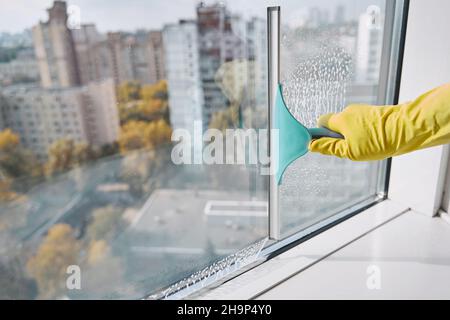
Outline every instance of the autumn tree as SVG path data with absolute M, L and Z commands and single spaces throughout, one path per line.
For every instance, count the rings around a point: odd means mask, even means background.
M 140 97 L 141 86 L 138 82 L 134 81 L 130 81 L 123 84 L 118 87 L 117 92 L 117 98 L 119 103 L 126 103 L 135 100 L 139 100 L 141 96 Z
M 156 164 L 154 151 L 148 151 L 146 152 L 131 152 L 125 155 L 121 165 L 120 175 L 122 180 L 128 184 L 130 188 L 130 193 L 138 197 L 140 197 L 144 191 L 149 191 L 146 188 L 146 184 L 153 170 L 154 165 Z
M 104 240 L 108 241 L 115 237 L 121 229 L 125 226 L 125 222 L 122 218 L 122 210 L 119 208 L 111 206 L 107 206 L 93 210 L 92 217 L 92 221 L 89 225 L 86 232 L 87 239 L 92 242 L 93 241 Z
M 118 153 L 119 149 L 118 143 L 116 142 L 112 142 L 114 143 L 106 144 L 102 145 L 99 149 L 98 153 L 98 157 L 100 158 L 112 156 Z
M 213 114 L 210 121 L 209 128 L 213 129 L 217 129 L 223 131 L 227 130 L 226 129 L 239 127 L 240 118 L 239 113 L 239 108 L 233 105 L 224 110 L 220 111 Z
M 148 179 L 151 173 L 155 171 L 153 167 L 159 167 L 161 161 L 166 160 L 166 155 L 165 146 L 171 142 L 172 129 L 169 124 L 168 90 L 166 81 L 160 81 L 155 84 L 139 86 L 138 85 L 129 83 L 119 88 L 119 111 L 121 126 L 118 142 L 120 153 L 125 156 L 122 163 L 121 173 L 121 177 L 130 187 L 130 192 L 135 195 L 140 195 L 149 188 Z M 145 152 L 139 152 L 139 150 L 145 150 Z
M 11 129 L 7 129 L 0 132 L 0 150 L 5 151 L 10 151 L 15 148 L 20 144 L 20 140 L 18 135 L 14 133 L 13 133 Z
M 8 202 L 16 199 L 20 196 L 17 193 L 12 190 L 11 186 L 12 182 L 11 179 L 0 178 L 0 203 L 3 202 Z M 0 225 L 0 229 L 1 231 L 1 227 Z
M 70 139 L 61 139 L 54 142 L 50 147 L 48 151 L 48 160 L 46 166 L 47 174 L 51 175 L 53 174 L 67 171 L 83 164 L 91 160 L 95 159 L 95 153 L 93 149 L 86 143 L 77 143 Z
M 106 294 L 112 290 L 117 283 L 123 278 L 124 270 L 122 262 L 120 258 L 113 255 L 111 248 L 111 243 L 113 243 L 114 239 L 126 225 L 126 221 L 122 217 L 122 209 L 112 206 L 108 206 L 93 210 L 92 215 L 92 220 L 88 226 L 86 232 L 86 255 L 83 264 L 83 276 L 85 280 L 83 289 L 94 295 L 101 295 Z
M 129 151 L 143 149 L 145 145 L 143 137 L 143 133 L 145 130 L 147 123 L 140 121 L 130 121 L 121 127 L 121 131 L 120 132 L 118 141 L 120 150 L 122 154 L 123 154 Z
M 147 147 L 154 149 L 158 147 L 168 143 L 171 141 L 172 129 L 164 120 L 160 119 L 160 120 L 149 123 L 146 127 L 144 131 L 144 140 Z
M 143 86 L 141 92 L 141 96 L 143 100 L 148 101 L 153 99 L 166 100 L 167 100 L 168 96 L 168 89 L 166 80 L 162 80 L 156 83 L 157 84 Z
M 148 123 L 141 121 L 131 121 L 122 126 L 118 141 L 121 153 L 125 154 L 130 151 L 147 148 L 152 150 L 171 141 L 172 130 L 165 120 L 162 119 Z
M 21 196 L 20 193 L 36 180 L 42 173 L 42 169 L 41 165 L 34 156 L 31 151 L 27 150 L 20 145 L 20 137 L 9 129 L 0 131 L 0 202 L 7 202 L 15 200 Z M 20 178 L 20 183 L 15 182 Z M 20 189 L 16 188 L 19 184 Z
M 124 264 L 121 258 L 113 255 L 112 253 L 111 246 L 104 240 L 97 240 L 92 242 L 88 245 L 86 260 L 83 269 L 83 291 L 89 292 L 90 297 L 102 299 L 106 297 L 111 298 L 111 293 L 118 289 L 116 287 L 125 285 L 126 281 L 124 278 L 125 271 Z
M 240 127 L 242 121 L 240 112 L 248 90 L 247 75 L 248 70 L 253 67 L 254 62 L 243 59 L 238 59 L 223 64 L 217 71 L 214 78 L 215 82 L 229 102 L 229 106 L 227 108 L 212 115 L 209 125 L 210 128 L 217 129 L 223 131 L 229 128 L 235 128 Z
M 155 84 L 141 86 L 136 83 L 126 83 L 118 87 L 118 97 L 119 103 L 118 107 L 121 124 L 123 125 L 130 121 L 140 121 L 149 122 L 158 120 L 162 118 L 168 121 L 169 117 L 167 83 L 164 81 L 160 81 Z
M 36 176 L 40 174 L 40 166 L 33 154 L 20 146 L 20 137 L 9 129 L 0 131 L 0 174 L 13 179 L 16 178 L 26 176 Z
M 74 231 L 70 225 L 64 224 L 57 224 L 52 227 L 40 245 L 35 256 L 30 259 L 27 264 L 28 273 L 37 281 L 40 298 L 48 299 L 56 297 L 64 291 L 67 276 L 66 271 L 68 266 L 77 264 L 79 256 L 80 248 L 79 242 L 74 235 Z
M 108 241 L 102 240 L 94 240 L 89 243 L 89 244 L 87 252 L 87 259 L 86 261 L 89 266 L 94 266 L 105 260 L 106 258 L 110 253 L 110 247 L 107 242 Z

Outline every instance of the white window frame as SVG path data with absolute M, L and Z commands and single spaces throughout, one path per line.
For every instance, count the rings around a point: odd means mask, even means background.
M 450 42 L 442 40 L 448 38 L 445 31 L 450 29 L 450 21 L 444 12 L 450 11 L 450 2 L 443 0 L 433 0 L 431 1 L 411 1 L 408 20 L 408 30 L 406 35 L 404 59 L 400 91 L 400 102 L 405 102 L 415 98 L 420 94 L 446 83 L 450 82 Z M 440 146 L 433 148 L 419 151 L 393 159 L 390 178 L 389 198 L 395 201 L 406 205 L 415 211 L 432 217 L 437 215 L 441 205 L 448 162 L 449 146 Z
M 447 170 L 444 187 L 443 191 L 442 200 L 441 206 L 439 210 L 439 216 L 445 221 L 449 223 L 450 223 L 450 153 L 448 150 L 450 149 L 447 145 L 448 160 L 447 158 Z

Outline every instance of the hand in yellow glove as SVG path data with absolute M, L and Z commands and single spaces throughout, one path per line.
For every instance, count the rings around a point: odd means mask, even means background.
M 380 160 L 418 150 L 439 145 L 450 143 L 450 84 L 446 84 L 431 91 L 408 103 L 392 106 L 374 106 L 358 104 L 350 105 L 340 113 L 323 115 L 318 122 L 319 126 L 323 126 L 342 134 L 346 139 L 322 138 L 311 142 L 309 146 L 310 151 L 350 159 L 356 161 L 363 161 Z

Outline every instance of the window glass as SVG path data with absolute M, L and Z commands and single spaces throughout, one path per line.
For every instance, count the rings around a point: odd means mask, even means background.
M 260 174 L 259 164 L 228 159 L 224 137 L 227 129 L 251 128 L 264 129 L 267 121 L 266 38 L 265 6 L 248 14 L 235 1 L 229 5 L 194 1 L 115 1 L 110 3 L 74 0 L 37 3 L 24 13 L 25 0 L 3 4 L 0 25 L 0 298 L 60 299 L 111 298 L 140 298 L 164 288 L 215 263 L 217 268 L 242 260 L 242 256 L 258 252 L 267 233 L 267 178 Z M 202 135 L 208 129 L 213 129 L 209 142 L 218 142 L 208 159 L 202 159 L 203 151 L 209 145 Z M 29 120 L 34 120 L 36 130 L 30 130 Z M 21 21 L 7 19 L 21 15 Z
M 382 57 L 385 14 L 385 0 L 347 0 L 339 2 L 318 2 L 308 7 L 309 1 L 301 1 L 294 4 L 287 1 L 285 5 L 281 4 L 281 81 L 283 85 L 283 92 L 287 105 L 295 117 L 307 127 L 315 127 L 320 115 L 339 112 L 346 106 L 353 103 L 375 104 L 381 103 L 379 94 L 380 82 L 387 80 L 380 78 L 382 59 L 388 57 Z M 380 192 L 380 178 L 384 180 L 384 175 L 379 174 L 384 165 L 377 162 L 359 163 L 310 153 L 298 160 L 286 170 L 280 190 L 280 207 L 282 234 L 285 236 L 310 226 L 351 206 L 375 196 Z

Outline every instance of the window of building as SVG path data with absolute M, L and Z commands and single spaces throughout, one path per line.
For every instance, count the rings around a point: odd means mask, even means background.
M 349 208 L 359 209 L 383 198 L 388 162 L 356 163 L 310 154 L 292 164 L 287 170 L 279 190 L 279 212 L 281 227 L 281 241 L 268 240 L 269 177 L 264 175 L 265 163 L 236 163 L 240 156 L 230 153 L 226 144 L 205 156 L 206 141 L 202 144 L 202 133 L 211 128 L 225 138 L 227 130 L 254 130 L 258 133 L 268 129 L 267 7 L 272 1 L 255 2 L 253 12 L 245 12 L 238 6 L 209 4 L 192 8 L 197 13 L 191 25 L 175 12 L 161 12 L 171 24 L 159 26 L 164 49 L 155 69 L 165 76 L 156 82 L 150 82 L 149 37 L 124 30 L 103 35 L 109 40 L 96 43 L 103 55 L 83 64 L 66 51 L 66 63 L 54 60 L 53 47 L 71 51 L 71 36 L 80 31 L 62 27 L 52 31 L 62 33 L 54 39 L 67 39 L 66 46 L 51 41 L 48 24 L 38 22 L 47 9 L 44 5 L 36 14 L 35 24 L 45 34 L 44 39 L 32 39 L 32 46 L 48 52 L 48 83 L 36 84 L 35 121 L 43 130 L 30 132 L 26 151 L 37 156 L 13 161 L 30 161 L 31 171 L 20 176 L 9 170 L 14 198 L 0 204 L 0 225 L 9 227 L 2 231 L 0 239 L 1 268 L 12 266 L 23 286 L 10 292 L 11 298 L 56 299 L 125 299 L 182 297 L 286 245 L 303 238 L 306 230 L 317 230 L 347 216 Z M 296 117 L 307 126 L 314 126 L 317 118 L 325 112 L 337 112 L 351 102 L 394 103 L 396 67 L 401 39 L 402 1 L 368 0 L 343 0 L 339 16 L 333 3 L 312 6 L 310 1 L 281 1 L 281 78 L 287 103 Z M 171 141 L 171 134 L 186 132 L 193 145 L 179 153 L 188 161 L 180 164 L 173 157 L 173 150 L 180 142 Z M 79 266 L 84 284 L 80 290 L 70 290 L 65 286 L 68 266 Z M 374 16 L 376 21 L 384 21 L 376 41 L 369 39 L 372 30 L 363 23 Z M 77 75 L 84 79 L 93 78 L 98 72 L 98 62 L 108 75 L 80 85 Z M 264 155 L 267 150 L 262 133 L 255 148 Z M 135 10 L 150 10 L 152 1 L 137 5 Z M 65 13 L 69 0 L 53 2 Z M 18 104 L 13 106 L 11 120 L 21 114 Z M 145 34 L 156 28 L 151 24 L 139 27 Z M 3 119 L 9 128 L 23 123 Z M 107 19 L 112 3 L 98 19 Z M 83 90 L 83 99 L 75 94 L 67 90 Z M 379 8 L 367 16 L 370 5 Z M 305 16 L 301 19 L 291 12 L 303 12 Z M 62 83 L 57 74 L 69 75 Z M 1 273 L 0 282 L 11 280 Z M 48 135 L 49 126 L 58 136 Z M 232 140 L 232 149 L 239 143 Z M 8 8 L 5 4 L 0 17 Z M 246 17 L 254 16 L 249 24 Z

